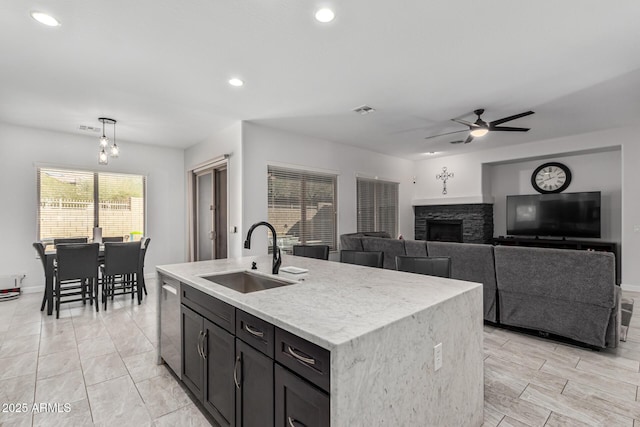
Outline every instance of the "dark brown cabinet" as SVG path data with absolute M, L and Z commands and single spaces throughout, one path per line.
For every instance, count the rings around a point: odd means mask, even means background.
M 233 373 L 235 348 L 234 336 L 182 304 L 181 309 L 182 350 L 183 354 L 182 373 L 183 381 L 190 390 L 203 404 L 207 410 L 220 426 L 225 427 L 235 426 L 235 403 Z
M 273 397 L 274 377 L 274 361 L 245 343 L 241 339 L 236 339 L 236 409 L 237 421 L 236 426 L 247 427 L 274 427 L 274 401 Z
M 328 395 L 281 366 L 276 364 L 275 369 L 275 418 L 276 426 L 299 427 L 328 427 L 330 423 L 329 417 L 330 411 Z
M 205 363 L 203 404 L 221 427 L 235 426 L 234 366 L 235 344 L 235 337 L 228 332 L 204 318 L 203 352 Z
M 272 427 L 276 426 L 295 427 L 326 427 L 330 425 L 329 389 L 330 357 L 329 351 L 305 340 L 189 286 L 183 284 L 181 292 L 182 380 L 218 424 L 223 427 Z
M 200 343 L 202 335 L 203 325 L 203 318 L 199 315 L 183 305 L 182 304 L 181 309 L 182 356 L 182 364 L 181 368 L 182 374 L 182 380 L 192 393 L 201 399 L 204 388 L 204 362 L 200 350 Z

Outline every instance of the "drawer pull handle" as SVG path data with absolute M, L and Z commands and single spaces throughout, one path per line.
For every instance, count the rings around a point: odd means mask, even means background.
M 197 344 L 197 349 L 198 353 L 201 358 L 205 358 L 203 356 L 203 352 L 200 345 L 202 336 L 202 331 L 199 331 L 199 334 Z
M 264 337 L 264 332 L 257 330 L 253 328 L 247 324 L 245 324 L 245 330 L 251 334 L 257 337 L 261 337 L 260 338 Z
M 207 331 L 205 330 L 202 335 L 202 343 L 201 347 L 202 349 L 203 359 L 207 360 L 207 354 L 205 348 L 205 343 L 207 339 Z
M 287 346 L 287 350 L 290 355 L 302 362 L 306 364 L 313 365 L 316 363 L 315 359 L 303 356 L 297 353 L 291 346 Z
M 305 425 L 299 421 L 297 420 L 296 420 L 290 416 L 288 416 L 287 419 L 289 427 L 298 427 L 296 424 L 300 425 L 304 427 Z
M 237 371 L 238 363 L 239 363 L 241 359 L 239 355 L 236 359 L 234 366 L 233 375 L 235 385 L 238 390 L 240 389 L 240 385 L 237 376 Z

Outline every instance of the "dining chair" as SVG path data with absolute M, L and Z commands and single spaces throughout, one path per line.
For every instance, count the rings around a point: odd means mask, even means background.
M 70 243 L 58 246 L 56 252 L 57 264 L 54 275 L 54 293 L 56 313 L 56 318 L 59 318 L 60 304 L 78 301 L 82 301 L 86 305 L 86 295 L 89 294 L 90 303 L 93 304 L 94 296 L 96 304 L 96 311 L 99 311 L 98 294 L 98 265 L 99 243 Z
M 87 243 L 89 238 L 85 237 L 77 237 L 75 238 L 55 238 L 54 241 L 54 246 L 56 246 L 59 244 L 64 244 L 83 243 Z
M 104 244 L 104 265 L 101 266 L 102 278 L 102 297 L 105 311 L 107 308 L 107 302 L 110 296 L 112 301 L 115 295 L 131 294 L 131 299 L 134 299 L 134 291 L 138 296 L 138 305 L 141 301 L 140 277 L 141 244 L 140 240 L 133 242 L 108 242 Z
M 384 253 L 375 251 L 364 251 L 344 250 L 340 250 L 340 262 L 345 263 L 366 266 L 380 268 L 384 267 L 383 266 Z
M 293 255 L 324 260 L 328 260 L 329 254 L 329 245 L 293 245 Z
M 108 242 L 123 242 L 124 240 L 123 236 L 116 236 L 112 237 L 102 237 L 102 241 L 103 243 Z
M 399 271 L 415 273 L 446 278 L 451 278 L 451 261 L 450 257 L 420 257 L 396 256 L 396 269 Z
M 141 246 L 140 259 L 140 265 L 141 275 L 140 280 L 142 285 L 142 289 L 145 295 L 147 295 L 147 291 L 144 276 L 144 264 L 147 251 L 151 238 L 147 237 L 142 240 Z
M 41 242 L 34 242 L 32 246 L 34 247 L 37 253 L 37 254 L 41 261 L 45 275 L 46 277 L 46 266 L 45 245 Z M 46 305 L 47 294 L 46 293 L 46 288 L 45 291 L 43 295 L 43 298 L 40 311 L 43 311 Z

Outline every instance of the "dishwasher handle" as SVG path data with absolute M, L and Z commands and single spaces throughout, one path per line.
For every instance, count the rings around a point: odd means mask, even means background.
M 177 290 L 176 288 L 172 286 L 167 284 L 163 284 L 162 289 L 163 289 L 177 296 Z

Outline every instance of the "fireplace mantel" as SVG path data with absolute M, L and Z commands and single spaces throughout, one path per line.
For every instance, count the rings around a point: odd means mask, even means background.
M 412 200 L 412 206 L 425 206 L 442 205 L 487 204 L 494 204 L 494 199 L 492 196 L 482 195 L 480 196 L 454 197 L 426 198 L 416 198 Z

